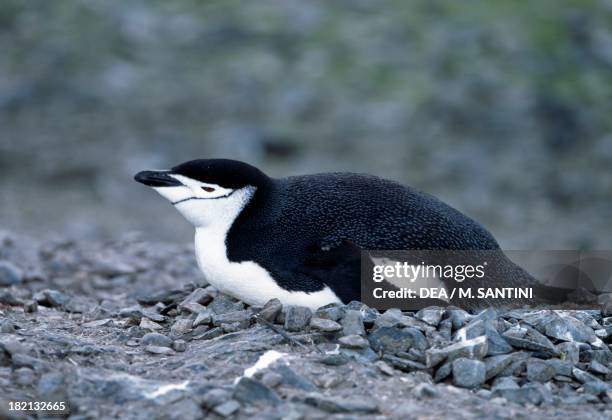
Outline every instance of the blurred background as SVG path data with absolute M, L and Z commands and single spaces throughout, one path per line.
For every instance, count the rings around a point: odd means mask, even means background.
M 126 231 L 143 231 L 145 238 L 191 242 L 193 230 L 167 202 L 131 179 L 140 169 L 165 168 L 196 157 L 224 157 L 248 161 L 274 176 L 330 171 L 367 172 L 394 179 L 434 194 L 487 226 L 505 249 L 612 249 L 612 0 L 469 1 L 437 0 L 337 1 L 261 0 L 254 2 L 181 0 L 104 0 L 3 0 L 0 4 L 0 227 L 43 237 L 63 236 L 111 239 Z

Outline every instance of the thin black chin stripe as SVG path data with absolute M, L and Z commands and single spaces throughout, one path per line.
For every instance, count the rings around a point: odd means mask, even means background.
M 170 203 L 173 205 L 176 205 L 186 201 L 193 200 L 212 200 L 225 198 L 230 196 L 237 190 L 232 190 L 231 192 L 225 195 L 217 197 L 212 197 L 208 198 L 204 197 L 190 197 L 174 202 Z

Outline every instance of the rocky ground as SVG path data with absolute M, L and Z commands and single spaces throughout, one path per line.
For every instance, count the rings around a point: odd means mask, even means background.
M 204 283 L 198 271 L 190 247 L 145 243 L 135 235 L 112 243 L 40 242 L 3 233 L 0 237 L 0 418 L 36 417 L 36 412 L 10 411 L 10 401 L 65 401 L 71 418 L 261 418 L 503 418 L 612 418 L 612 304 L 603 295 L 601 311 L 504 311 L 490 309 L 475 315 L 456 308 L 427 308 L 415 314 L 391 310 L 382 314 L 355 301 L 345 306 L 327 306 L 312 313 L 307 308 L 285 307 L 272 300 L 262 308 L 250 307 L 216 291 Z

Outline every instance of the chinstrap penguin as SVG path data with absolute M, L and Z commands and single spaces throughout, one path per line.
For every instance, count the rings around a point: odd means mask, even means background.
M 208 282 L 219 290 L 253 305 L 261 306 L 270 299 L 277 298 L 284 304 L 305 306 L 315 309 L 326 304 L 360 299 L 360 250 L 496 250 L 500 248 L 491 234 L 478 223 L 432 196 L 395 182 L 368 175 L 348 173 L 328 173 L 273 179 L 249 164 L 228 159 L 203 159 L 189 161 L 164 171 L 141 171 L 135 177 L 136 181 L 151 187 L 168 200 L 195 228 L 195 247 L 198 264 Z M 508 262 L 506 278 L 509 284 L 523 284 L 531 278 L 520 268 Z

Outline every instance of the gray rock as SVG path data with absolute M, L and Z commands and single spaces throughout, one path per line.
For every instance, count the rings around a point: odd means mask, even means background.
M 361 363 L 371 363 L 377 360 L 378 356 L 370 347 L 363 349 L 355 349 L 341 348 L 340 350 L 341 354 L 349 358 Z
M 271 368 L 273 373 L 280 375 L 281 379 L 281 382 L 284 387 L 289 387 L 301 390 L 308 391 L 315 391 L 316 389 L 315 385 L 303 376 L 297 373 L 286 364 L 277 364 Z
M 15 325 L 13 322 L 7 319 L 3 319 L 5 320 L 0 320 L 0 333 L 10 334 L 14 334 L 16 332 Z
M 175 289 L 171 290 L 166 290 L 138 296 L 137 295 L 136 299 L 140 304 L 145 305 L 154 305 L 159 302 L 161 302 L 167 305 L 173 303 L 184 300 L 189 294 L 189 291 L 184 289 Z
M 527 361 L 526 369 L 527 371 L 527 379 L 532 382 L 539 382 L 544 383 L 549 381 L 555 376 L 556 372 L 554 367 L 542 360 L 536 359 L 531 359 Z
M 436 398 L 441 396 L 441 392 L 433 385 L 425 382 L 416 385 L 412 390 L 412 392 L 416 397 L 421 399 L 428 398 Z
M 82 368 L 77 370 L 69 382 L 69 393 L 71 397 L 78 398 L 99 399 L 108 403 L 121 404 L 132 401 L 150 400 L 151 396 L 160 390 L 176 384 L 147 379 L 125 373 L 94 368 Z M 155 396 L 156 404 L 160 407 L 177 400 L 186 394 L 186 390 L 176 389 Z
M 487 355 L 490 356 L 505 354 L 512 352 L 513 350 L 512 346 L 505 340 L 493 326 L 491 323 L 485 323 L 485 334 L 487 338 L 488 346 Z
M 142 308 L 140 311 L 141 315 L 153 321 L 158 322 L 164 322 L 166 319 L 166 317 L 155 311 L 150 309 Z
M 417 330 L 413 328 L 383 327 L 374 330 L 368 337 L 371 347 L 376 351 L 382 351 L 386 353 L 395 354 L 406 351 L 409 348 L 415 345 L 413 341 L 416 335 L 417 336 L 418 344 L 421 348 L 423 345 L 423 341 L 427 342 L 424 336 Z
M 260 311 L 257 316 L 269 322 L 275 322 L 278 315 L 282 310 L 282 305 L 279 299 L 274 298 L 268 301 Z
M 342 330 L 342 326 L 337 322 L 328 319 L 313 317 L 310 321 L 310 326 L 312 329 L 324 332 L 336 332 Z
M 220 326 L 224 324 L 231 324 L 235 323 L 239 324 L 240 330 L 248 327 L 250 323 L 251 319 L 251 312 L 244 310 L 239 310 L 237 311 L 225 312 L 221 314 L 213 314 L 212 318 L 212 322 L 214 326 Z
M 555 317 L 557 318 L 546 324 L 544 333 L 549 337 L 559 340 L 566 341 L 574 341 L 592 343 L 596 341 L 597 339 L 592 329 L 580 321 L 570 316 L 564 315 Z
M 7 287 L 20 284 L 23 280 L 23 273 L 20 269 L 10 262 L 6 261 L 0 261 L 0 287 Z
M 569 362 L 575 364 L 579 362 L 579 356 L 580 352 L 578 343 L 572 342 L 565 342 L 557 344 L 557 347 L 560 357 Z
M 23 302 L 14 295 L 11 291 L 7 290 L 0 290 L 0 304 L 15 306 L 18 306 L 23 304 Z
M 218 315 L 223 314 L 229 312 L 238 311 L 244 309 L 244 303 L 238 301 L 234 298 L 224 294 L 218 294 L 211 303 L 206 307 L 214 313 Z
M 190 303 L 195 303 L 201 305 L 206 305 L 210 303 L 213 299 L 213 297 L 208 289 L 200 288 L 196 288 L 186 297 L 183 300 L 178 306 L 179 310 L 185 310 L 189 311 L 188 307 Z
M 576 379 L 581 383 L 593 382 L 600 381 L 598 378 L 591 374 L 582 370 L 577 368 L 573 368 L 572 370 L 572 374 L 575 379 Z
M 592 372 L 598 374 L 605 375 L 609 375 L 612 373 L 611 369 L 610 369 L 601 363 L 596 360 L 594 360 L 590 362 L 588 369 Z
M 192 324 L 192 328 L 195 328 L 201 325 L 207 325 L 211 323 L 212 321 L 212 313 L 210 310 L 206 309 L 198 313 L 195 319 Z
M 243 403 L 248 404 L 276 405 L 280 403 L 281 401 L 278 395 L 271 389 L 259 381 L 251 378 L 242 377 L 235 386 L 233 394 L 233 398 Z
M 426 323 L 435 327 L 439 324 L 446 309 L 439 307 L 428 307 L 420 310 L 415 314 L 415 318 L 416 318 Z
M 590 381 L 583 384 L 583 388 L 584 392 L 590 394 L 599 396 L 605 394 L 612 389 L 612 385 L 600 380 L 595 381 Z
M 572 376 L 573 364 L 568 361 L 564 360 L 554 359 L 546 360 L 547 365 L 551 367 L 555 371 L 555 375 Z
M 141 318 L 144 317 L 156 322 L 162 322 L 166 320 L 165 316 L 158 313 L 153 310 L 147 309 L 142 308 L 138 306 L 132 306 L 130 307 L 124 308 L 119 311 L 119 316 L 125 318 L 129 318 L 134 319 L 140 321 Z
M 452 361 L 460 357 L 464 357 L 480 359 L 484 358 L 487 352 L 487 340 L 486 336 L 482 336 L 473 339 L 459 342 L 440 349 L 430 349 L 426 351 L 426 363 L 428 367 L 434 367 L 446 360 L 453 362 Z
M 606 348 L 601 349 L 603 350 L 592 350 L 588 349 L 580 352 L 579 357 L 580 362 L 584 362 L 588 363 L 594 361 L 594 360 L 605 365 L 608 365 L 612 363 L 612 352 Z
M 511 354 L 512 358 L 512 362 L 505 368 L 500 372 L 498 376 L 519 376 L 523 374 L 526 369 L 526 365 L 527 361 L 531 355 L 531 352 L 519 351 Z
M 181 399 L 179 394 L 175 398 L 179 398 L 179 400 L 170 402 L 168 405 L 164 404 L 163 408 L 161 408 L 161 413 L 157 413 L 159 418 L 170 420 L 197 419 L 204 418 L 203 411 L 193 398 L 186 397 Z
M 520 388 L 501 388 L 495 389 L 492 393 L 492 397 L 502 397 L 509 401 L 519 404 L 528 404 L 539 405 L 550 398 L 549 394 L 542 385 L 538 386 L 531 384 L 530 385 L 526 385 Z
M 279 374 L 275 372 L 267 372 L 263 374 L 261 378 L 261 382 L 266 386 L 270 388 L 275 388 L 282 383 L 282 376 Z
M 452 333 L 452 321 L 447 319 L 448 320 L 443 320 L 439 322 L 438 328 L 438 332 L 441 337 L 446 341 L 451 341 Z M 416 328 L 414 328 L 417 332 Z
M 401 309 L 393 308 L 386 311 L 377 318 L 374 323 L 374 327 L 396 327 L 403 326 L 403 322 L 407 317 L 401 313 Z
M 340 366 L 345 364 L 348 363 L 349 359 L 348 357 L 342 354 L 327 354 L 327 355 L 320 357 L 317 361 L 325 365 L 332 366 Z
M 423 364 L 418 362 L 397 357 L 389 355 L 384 355 L 382 360 L 388 363 L 395 368 L 401 370 L 405 372 L 411 372 L 415 371 L 428 370 L 427 366 Z
M 394 371 L 388 364 L 381 360 L 378 361 L 373 364 L 378 368 L 379 371 L 385 375 L 390 376 L 394 376 Z
M 160 333 L 152 332 L 144 335 L 141 340 L 141 345 L 146 346 L 159 346 L 168 348 L 172 347 L 173 340 L 169 337 Z
M 180 310 L 184 313 L 191 314 L 189 313 L 197 314 L 202 312 L 206 310 L 206 307 L 196 302 L 188 302 L 180 305 Z
M 317 318 L 328 319 L 336 322 L 341 320 L 345 313 L 345 308 L 335 303 L 330 304 L 320 308 L 315 311 L 314 316 Z
M 197 340 L 209 340 L 220 336 L 224 333 L 222 328 L 218 327 L 213 328 L 200 333 L 198 331 L 197 335 L 195 329 L 192 334 L 192 339 Z M 197 328 L 199 329 L 205 326 L 201 326 Z
M 370 343 L 367 339 L 359 335 L 351 335 L 347 336 L 339 337 L 338 341 L 342 347 L 356 349 L 364 349 L 369 347 Z
M 59 291 L 51 289 L 46 289 L 36 293 L 32 298 L 39 304 L 45 306 L 55 307 L 59 307 L 64 305 L 68 302 L 70 298 L 65 294 Z
M 187 347 L 187 344 L 185 340 L 179 339 L 173 341 L 172 348 L 177 352 L 182 352 L 186 351 Z
M 380 314 L 377 309 L 371 308 L 370 308 L 364 305 L 364 306 L 361 310 L 360 308 L 360 312 L 362 315 L 362 320 L 365 326 L 369 328 L 373 326 L 376 320 L 380 315 Z
M 26 300 L 23 304 L 24 312 L 27 313 L 34 313 L 38 311 L 38 304 L 36 301 L 30 300 Z
M 464 358 L 458 358 L 452 362 L 453 383 L 457 386 L 467 388 L 474 388 L 482 385 L 485 381 L 486 369 L 485 365 L 482 361 Z
M 227 390 L 219 388 L 215 388 L 210 390 L 205 393 L 200 400 L 201 404 L 206 408 L 211 409 L 227 401 L 231 398 L 232 393 Z
M 344 413 L 367 414 L 377 413 L 379 411 L 377 405 L 373 402 L 368 401 L 363 398 L 346 398 L 326 396 L 318 393 L 311 393 L 304 395 L 298 395 L 293 398 L 298 401 L 330 413 Z
M 417 361 L 421 363 L 426 363 L 426 359 L 425 352 L 416 348 L 412 347 L 406 352 L 401 352 L 397 354 L 398 357 L 405 358 L 411 360 Z
M 158 331 L 164 328 L 159 324 L 155 322 L 150 320 L 149 318 L 143 317 L 142 317 L 140 321 L 139 327 L 144 330 L 154 331 Z
M 81 326 L 87 328 L 99 328 L 105 326 L 111 326 L 115 323 L 114 322 L 111 318 L 104 318 L 106 319 L 102 319 L 90 321 L 82 324 Z
M 168 347 L 152 345 L 148 345 L 145 347 L 145 351 L 152 354 L 161 355 L 171 355 L 175 354 L 175 352 L 172 348 Z
M 520 388 L 515 378 L 508 376 L 499 377 L 494 380 L 491 389 L 494 393 L 496 390 L 511 389 L 518 389 Z
M 236 413 L 240 409 L 240 405 L 235 399 L 231 399 L 227 401 L 215 407 L 214 407 L 213 411 L 217 414 L 222 417 L 228 417 Z
M 17 354 L 24 353 L 26 350 L 22 344 L 13 336 L 4 335 L 0 335 L 0 353 L 5 353 L 12 356 Z
M 449 377 L 452 371 L 452 362 L 445 362 L 437 368 L 437 369 L 434 376 L 434 382 L 440 382 Z
M 300 331 L 304 329 L 309 324 L 312 314 L 311 310 L 307 307 L 293 306 L 289 306 L 286 308 L 285 315 L 284 328 L 288 331 Z
M 454 307 L 448 307 L 446 310 L 447 319 L 451 320 L 452 324 L 454 330 L 457 330 L 461 328 L 470 320 L 472 316 L 466 311 L 462 309 Z
M 342 320 L 342 324 L 343 330 L 342 334 L 346 336 L 351 335 L 358 335 L 365 336 L 366 334 L 361 313 L 360 311 L 356 310 L 347 310 Z
M 549 356 L 554 356 L 558 354 L 558 351 L 550 340 L 533 328 L 525 324 L 521 325 L 519 324 L 509 329 L 502 334 L 503 338 L 515 348 L 537 351 Z
M 496 356 L 487 357 L 484 361 L 486 370 L 485 379 L 488 380 L 495 377 L 499 374 L 509 365 L 514 361 L 514 355 L 498 355 Z

